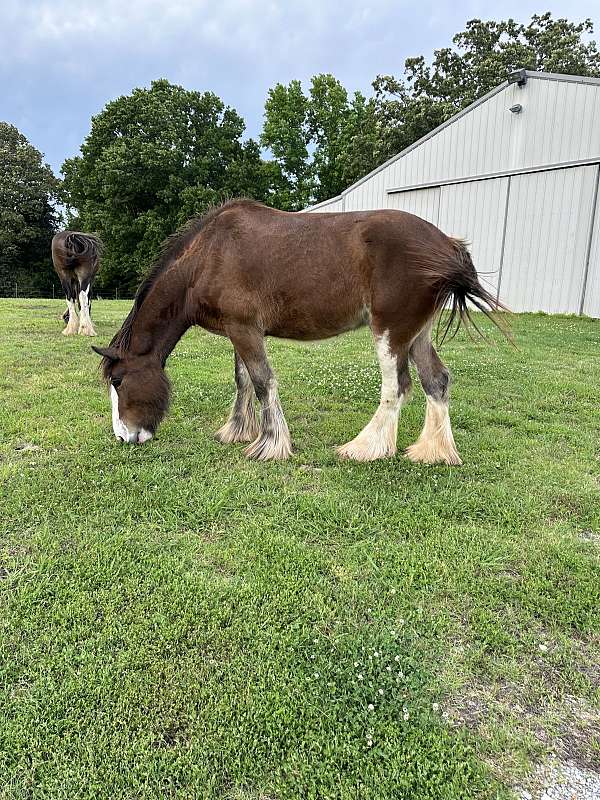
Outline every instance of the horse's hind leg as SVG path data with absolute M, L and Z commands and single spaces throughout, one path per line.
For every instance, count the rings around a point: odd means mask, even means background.
M 65 293 L 67 304 L 67 310 L 63 316 L 66 326 L 62 331 L 63 335 L 74 335 L 78 332 L 79 324 L 79 318 L 77 312 L 77 306 L 76 302 L 77 294 L 76 289 L 72 282 L 67 279 L 64 280 L 60 279 Z
M 426 395 L 427 405 L 424 427 L 420 436 L 416 443 L 407 448 L 406 455 L 411 461 L 431 464 L 440 462 L 458 466 L 462 463 L 456 448 L 452 432 L 449 413 L 449 400 L 450 374 L 433 347 L 429 327 L 418 336 L 410 349 L 410 356 L 416 366 L 422 386 Z
M 261 407 L 258 437 L 243 451 L 247 457 L 260 460 L 285 459 L 292 453 L 289 431 L 278 396 L 276 379 L 268 361 L 264 345 L 264 337 L 259 331 L 245 326 L 232 326 L 226 331 L 247 369 Z
M 79 294 L 80 318 L 78 333 L 82 335 L 91 336 L 97 336 L 91 318 L 91 300 L 90 296 L 91 290 L 91 281 L 83 279 L 80 284 Z
M 249 373 L 239 354 L 235 350 L 235 369 L 236 397 L 228 420 L 215 435 L 217 439 L 223 443 L 252 442 L 258 435 L 259 431 L 254 406 L 254 390 Z
M 409 342 L 398 343 L 395 336 L 390 336 L 390 330 L 382 328 L 378 334 L 374 328 L 375 342 L 382 378 L 380 403 L 374 415 L 368 424 L 353 440 L 337 449 L 340 456 L 360 461 L 369 461 L 392 456 L 396 453 L 398 421 L 401 406 L 410 392 L 411 382 L 408 363 Z

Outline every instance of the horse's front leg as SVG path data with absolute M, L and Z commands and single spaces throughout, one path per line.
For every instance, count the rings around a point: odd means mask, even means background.
M 229 327 L 226 331 L 248 372 L 261 408 L 259 428 L 257 437 L 244 451 L 247 457 L 260 460 L 285 459 L 289 457 L 292 451 L 289 431 L 278 396 L 276 379 L 268 361 L 262 333 L 254 329 L 236 325 Z
M 227 422 L 215 434 L 216 438 L 223 443 L 250 442 L 257 438 L 259 431 L 254 405 L 254 388 L 248 371 L 239 354 L 235 350 L 235 369 L 236 397 Z

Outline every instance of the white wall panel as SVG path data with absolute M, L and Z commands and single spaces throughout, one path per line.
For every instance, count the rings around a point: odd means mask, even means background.
M 429 221 L 438 226 L 440 199 L 440 187 L 431 188 L 400 193 L 390 196 L 389 200 L 388 207 L 405 211 L 418 216 Z
M 337 198 L 333 198 L 328 201 L 324 201 L 316 207 L 306 210 L 313 213 L 334 212 L 339 212 L 344 210 L 344 197 L 339 197 Z
M 544 311 L 550 313 L 579 313 L 596 171 L 596 167 L 591 166 L 513 176 L 511 182 L 504 255 L 499 297 L 514 311 Z
M 465 239 L 469 242 L 469 246 L 475 266 L 485 287 L 495 293 L 497 290 L 500 265 L 508 183 L 508 177 L 488 180 L 451 185 L 441 187 L 439 219 L 438 225 L 446 234 Z
M 597 200 L 591 246 L 586 289 L 584 301 L 583 313 L 596 318 L 600 318 L 600 194 Z

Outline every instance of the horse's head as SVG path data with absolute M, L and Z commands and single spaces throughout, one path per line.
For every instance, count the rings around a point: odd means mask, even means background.
M 170 394 L 170 384 L 162 366 L 156 359 L 148 355 L 141 356 L 128 353 L 121 354 L 118 349 L 113 347 L 103 348 L 92 346 L 93 350 L 103 357 L 102 367 L 104 376 L 109 388 L 112 407 L 112 421 L 114 434 L 118 440 L 130 443 L 142 443 L 152 438 L 159 424 L 167 412 Z

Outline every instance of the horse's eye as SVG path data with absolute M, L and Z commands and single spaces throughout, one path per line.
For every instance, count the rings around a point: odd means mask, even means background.
M 122 382 L 122 378 L 112 378 L 111 381 L 112 386 L 116 389 L 120 386 Z

